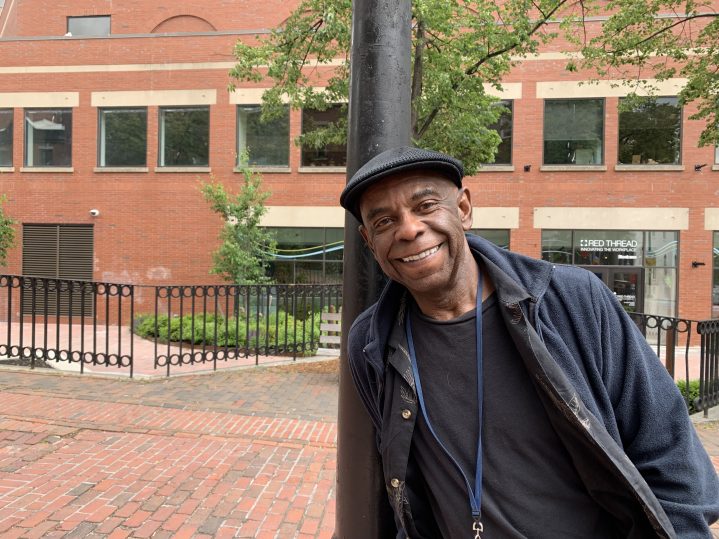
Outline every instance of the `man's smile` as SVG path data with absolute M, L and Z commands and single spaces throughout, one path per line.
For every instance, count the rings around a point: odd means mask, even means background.
M 430 256 L 436 253 L 441 248 L 443 244 L 438 245 L 417 254 L 406 257 L 400 258 L 401 261 L 406 263 L 409 262 L 413 262 L 421 260 Z

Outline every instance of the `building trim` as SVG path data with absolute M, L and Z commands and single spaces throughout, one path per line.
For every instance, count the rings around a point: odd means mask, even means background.
M 519 207 L 473 207 L 473 216 L 472 228 L 487 229 L 519 229 Z
M 589 172 L 606 171 L 607 169 L 606 165 L 542 165 L 539 170 L 543 172 Z
M 704 214 L 704 218 L 705 222 L 704 225 L 705 230 L 719 231 L 719 208 L 705 208 Z
M 605 207 L 536 207 L 534 211 L 534 229 L 609 230 L 687 230 L 689 226 L 689 208 L 627 208 Z
M 662 95 L 673 96 L 678 94 L 683 89 L 687 82 L 686 78 L 674 78 L 661 81 L 654 79 L 647 79 L 639 81 L 633 80 L 602 80 L 594 82 L 586 81 L 557 81 L 537 82 L 536 87 L 536 98 L 541 99 L 597 98 L 606 97 L 623 97 L 633 93 L 640 95 Z
M 0 107 L 5 108 L 21 108 L 56 107 L 63 108 L 79 106 L 79 92 L 0 92 Z
M 514 165 L 504 165 L 486 164 L 482 164 L 480 169 L 475 173 L 479 174 L 483 173 L 510 172 L 516 171 Z
M 180 71 L 197 70 L 221 70 L 228 71 L 236 66 L 236 62 L 185 62 L 183 63 L 170 63 L 130 64 L 105 64 L 71 65 L 19 66 L 8 66 L 0 67 L 0 74 L 45 74 L 68 73 L 95 73 L 120 72 Z M 334 60 L 329 62 L 319 63 L 315 61 L 308 61 L 306 67 L 310 68 L 325 67 L 335 67 L 343 64 L 344 60 Z
M 283 174 L 292 173 L 291 167 L 287 166 L 286 167 L 280 166 L 250 166 L 249 169 L 253 172 L 264 174 L 272 173 Z M 245 169 L 244 167 L 234 167 L 233 170 L 234 173 L 244 173 Z
M 483 86 L 486 94 L 500 99 L 513 100 L 518 100 L 522 98 L 522 83 L 501 83 L 501 89 L 497 89 L 494 85 L 486 83 Z
M 146 167 L 94 167 L 93 172 L 98 173 L 145 173 L 149 172 L 149 168 L 145 166 Z
M 91 106 L 96 107 L 146 106 L 172 106 L 195 105 L 217 105 L 217 89 L 200 89 L 198 90 L 158 90 L 91 92 Z
M 73 167 L 21 167 L 20 170 L 21 173 L 39 173 L 43 174 L 52 173 L 57 173 L 66 174 L 75 172 Z
M 182 32 L 160 33 L 142 33 L 112 34 L 100 36 L 74 36 L 70 35 L 52 36 L 12 36 L 1 38 L 0 42 L 27 41 L 54 41 L 77 40 L 87 40 L 128 39 L 149 38 L 153 39 L 160 38 L 187 37 L 208 37 L 233 35 L 237 36 L 246 35 L 259 35 L 270 34 L 272 31 L 268 29 L 250 29 L 248 30 L 220 30 L 200 32 Z
M 267 212 L 263 215 L 260 226 L 271 227 L 337 228 L 344 228 L 345 216 L 345 210 L 338 206 L 267 206 Z
M 301 166 L 298 168 L 298 172 L 304 174 L 315 174 L 313 173 L 322 174 L 346 174 L 346 167 L 336 166 Z
M 653 172 L 684 171 L 685 169 L 684 165 L 666 164 L 616 164 L 613 170 L 620 172 L 624 171 L 641 172 Z
M 159 166 L 154 168 L 154 173 L 211 173 L 211 167 L 207 166 Z

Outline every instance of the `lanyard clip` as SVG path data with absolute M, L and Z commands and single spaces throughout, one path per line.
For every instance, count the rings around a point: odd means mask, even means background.
M 481 535 L 479 534 L 483 533 L 483 526 L 481 522 L 478 519 L 473 522 L 472 530 L 475 534 L 473 539 L 481 539 Z

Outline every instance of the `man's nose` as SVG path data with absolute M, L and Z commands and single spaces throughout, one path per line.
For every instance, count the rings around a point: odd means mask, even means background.
M 426 225 L 415 215 L 408 212 L 402 216 L 397 232 L 397 238 L 403 240 L 409 241 L 413 240 L 424 231 Z

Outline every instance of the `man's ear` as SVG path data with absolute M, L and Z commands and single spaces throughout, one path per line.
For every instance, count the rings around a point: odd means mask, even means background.
M 463 229 L 466 231 L 470 230 L 472 225 L 472 212 L 471 195 L 467 187 L 461 187 L 458 192 L 457 204 L 459 217 L 462 223 Z

